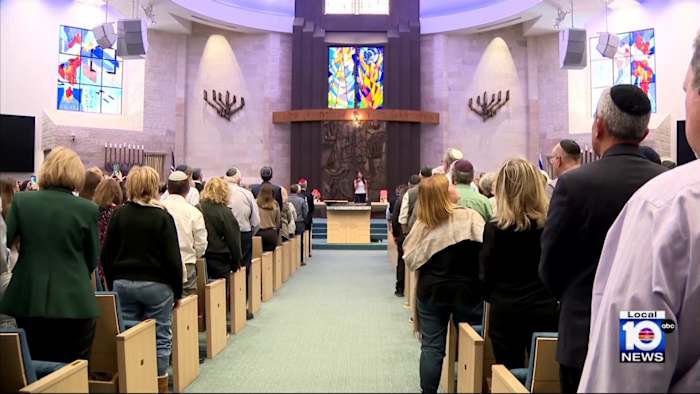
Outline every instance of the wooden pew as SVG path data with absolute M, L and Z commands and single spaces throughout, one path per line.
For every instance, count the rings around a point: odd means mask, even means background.
M 77 392 L 87 393 L 89 388 L 88 381 L 88 365 L 86 360 L 78 360 L 62 366 L 58 363 L 51 363 L 53 368 L 58 368 L 38 379 L 37 372 L 35 366 L 42 362 L 32 360 L 29 351 L 24 332 L 14 329 L 0 330 L 0 392 L 33 392 L 37 393 L 44 392 L 48 393 Z
M 492 365 L 492 378 L 491 393 L 527 393 L 529 392 L 525 386 L 516 378 L 509 371 L 504 365 Z
M 101 313 L 97 321 L 88 367 L 92 376 L 103 376 L 106 380 L 89 380 L 90 392 L 152 392 L 157 391 L 157 370 L 155 321 L 150 319 L 139 323 L 125 331 L 124 324 L 121 318 L 121 313 L 118 309 L 118 301 L 116 293 L 110 292 L 97 292 L 96 297 L 97 303 Z
M 488 335 L 490 304 L 484 302 L 484 313 L 481 325 L 473 327 L 465 323 L 461 323 L 459 329 L 450 324 L 446 346 L 446 355 L 443 360 L 441 379 L 441 385 L 447 393 L 460 392 L 474 392 L 474 387 L 489 387 L 489 383 L 491 366 L 495 363 L 491 343 Z M 486 335 L 481 336 L 477 329 Z
M 262 257 L 257 257 L 252 260 L 251 267 L 251 273 L 247 285 L 250 290 L 250 301 L 248 306 L 251 313 L 255 314 L 260 310 L 262 297 Z
M 157 369 L 156 350 L 155 321 L 150 319 L 137 325 L 117 336 L 117 346 L 119 377 L 119 391 L 128 393 L 145 392 L 153 392 L 157 390 Z
M 492 380 L 492 392 L 522 392 L 545 393 L 560 393 L 559 369 L 559 365 L 556 359 L 556 354 L 558 339 L 555 333 L 534 333 L 530 351 L 531 357 L 529 361 L 529 365 L 525 372 L 526 376 L 524 384 L 513 373 L 502 365 L 493 365 Z M 496 391 L 503 387 L 515 391 Z
M 272 252 L 267 252 L 262 255 L 262 301 L 265 302 L 269 301 L 273 297 L 274 291 L 274 274 L 273 270 L 274 256 Z
M 301 237 L 294 237 L 292 241 L 293 241 L 293 252 L 292 273 L 296 272 L 301 266 L 302 260 Z
M 224 349 L 227 343 L 227 337 L 226 326 L 227 322 L 226 315 L 226 281 L 223 279 L 219 279 L 205 285 L 205 308 L 206 312 L 205 316 L 206 328 L 206 348 L 207 358 L 213 358 Z
M 183 392 L 200 374 L 199 357 L 198 313 L 198 296 L 193 295 L 181 299 L 178 306 L 174 309 L 172 330 L 173 334 L 172 353 L 173 386 L 175 392 Z
M 236 334 L 240 332 L 245 327 L 246 323 L 247 300 L 246 299 L 246 267 L 241 267 L 238 271 L 230 273 L 228 284 L 229 284 L 229 294 L 230 300 L 229 304 L 230 308 L 230 329 L 231 333 Z
M 253 259 L 262 257 L 263 251 L 262 242 L 262 238 L 259 236 L 254 236 L 253 239 L 252 260 Z
M 19 392 L 22 393 L 88 393 L 89 386 L 88 383 L 88 362 L 85 360 L 77 360 L 62 368 L 22 388 Z
M 292 245 L 293 245 L 292 241 L 286 241 L 281 245 L 282 261 L 282 282 L 286 282 L 289 278 L 292 264 Z
M 278 246 L 275 250 L 273 254 L 273 272 L 274 276 L 273 281 L 273 287 L 274 291 L 278 291 L 282 286 L 283 281 L 282 280 L 282 272 L 284 263 L 283 262 L 283 252 L 282 246 Z
M 484 340 L 468 323 L 459 323 L 457 358 L 458 362 L 457 373 L 457 383 L 456 392 L 461 393 L 479 393 L 482 391 L 483 377 L 483 356 Z
M 309 258 L 310 260 L 311 254 L 311 245 L 312 241 L 311 236 L 311 230 L 306 230 L 304 233 L 304 242 L 305 246 L 304 248 L 305 252 L 304 257 L 304 262 L 308 263 Z
M 450 317 L 448 324 L 446 344 L 445 353 L 445 357 L 443 358 L 442 369 L 440 384 L 443 393 L 456 393 L 456 383 L 455 364 L 457 356 L 457 341 L 458 335 L 455 324 L 453 322 Z

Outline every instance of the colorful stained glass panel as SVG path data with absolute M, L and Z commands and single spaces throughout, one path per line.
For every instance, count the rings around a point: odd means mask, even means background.
M 384 80 L 383 69 L 383 63 L 384 59 L 382 47 L 360 47 L 357 65 L 358 73 L 358 98 L 359 108 L 379 109 L 383 107 L 384 101 L 384 89 L 383 84 Z
M 121 114 L 122 97 L 123 63 L 117 59 L 114 48 L 101 48 L 90 30 L 66 26 L 60 26 L 59 33 L 59 58 L 57 72 L 57 109 L 62 110 L 116 114 Z
M 589 51 L 591 55 L 591 67 L 592 109 L 595 110 L 602 89 L 597 89 L 622 84 L 633 84 L 641 88 L 648 95 L 652 108 L 652 112 L 657 112 L 656 91 L 656 67 L 655 56 L 656 52 L 655 41 L 655 34 L 653 29 L 642 30 L 617 34 L 620 39 L 619 47 L 614 59 L 607 59 L 600 56 L 595 48 L 597 43 L 597 37 L 590 38 Z M 603 66 L 603 63 L 609 63 L 611 67 Z
M 357 50 L 353 47 L 329 47 L 329 73 L 328 80 L 329 84 L 328 101 L 328 108 L 341 109 L 355 108 L 356 104 L 356 96 L 355 63 L 354 56 Z

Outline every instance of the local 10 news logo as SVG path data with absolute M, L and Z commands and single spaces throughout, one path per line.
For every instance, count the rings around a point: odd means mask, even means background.
M 672 320 L 668 320 L 665 316 L 665 311 L 620 311 L 620 328 L 619 332 L 620 340 L 620 362 L 625 363 L 665 363 L 666 335 L 674 331 L 676 327 L 676 323 Z

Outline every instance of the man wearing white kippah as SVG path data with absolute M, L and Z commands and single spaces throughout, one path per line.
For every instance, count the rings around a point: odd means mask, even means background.
M 182 171 L 174 171 L 168 178 L 168 196 L 161 201 L 175 221 L 183 266 L 183 298 L 197 293 L 196 280 L 196 260 L 204 255 L 208 244 L 206 227 L 202 213 L 185 199 L 190 190 L 190 177 Z
M 459 160 L 463 159 L 463 153 L 459 149 L 453 148 L 449 148 L 446 152 L 444 156 L 442 165 L 434 168 L 432 172 L 433 175 L 438 174 L 443 174 L 447 176 L 450 182 L 452 181 L 452 167 L 455 162 Z

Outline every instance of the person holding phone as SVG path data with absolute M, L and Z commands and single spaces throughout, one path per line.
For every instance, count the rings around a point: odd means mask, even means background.
M 366 203 L 368 190 L 368 183 L 362 172 L 358 171 L 355 177 L 354 182 L 354 196 L 355 194 L 354 202 L 363 204 Z

